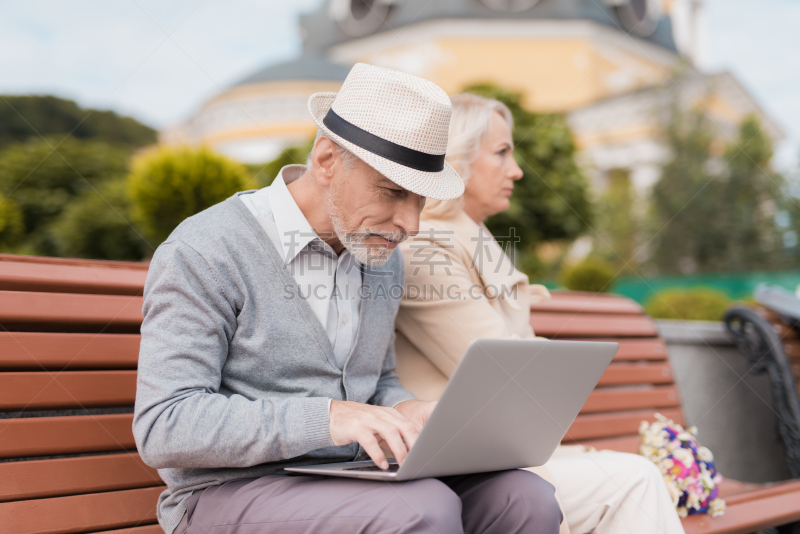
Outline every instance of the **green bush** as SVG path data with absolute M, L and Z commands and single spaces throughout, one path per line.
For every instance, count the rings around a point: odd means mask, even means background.
M 254 182 L 247 187 L 249 188 L 261 188 L 271 185 L 281 169 L 286 165 L 299 164 L 305 165 L 307 157 L 313 147 L 313 140 L 296 145 L 290 146 L 285 148 L 271 161 L 264 164 L 252 164 L 247 166 L 254 177 Z
M 670 319 L 720 321 L 731 302 L 727 295 L 717 290 L 706 288 L 697 288 L 695 289 L 672 289 L 662 291 L 650 297 L 645 304 L 645 310 L 652 318 Z
M 130 208 L 127 193 L 127 185 L 123 177 L 103 184 L 96 190 L 85 192 L 67 207 L 58 221 L 53 226 L 53 234 L 63 256 L 81 258 L 136 261 L 153 252 L 154 248 L 131 223 Z
M 617 272 L 613 265 L 603 260 L 595 258 L 587 258 L 576 265 L 565 267 L 561 274 L 560 279 L 561 284 L 569 290 L 595 292 L 610 292 Z
M 238 191 L 245 189 L 250 180 L 247 169 L 243 165 L 214 152 L 206 147 L 197 149 L 186 147 L 161 147 L 144 153 L 134 159 L 128 181 L 128 188 L 134 217 L 154 243 L 162 243 L 184 219 L 226 199 Z

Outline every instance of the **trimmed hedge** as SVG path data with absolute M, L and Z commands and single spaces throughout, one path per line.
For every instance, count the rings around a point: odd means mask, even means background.
M 732 300 L 724 293 L 710 288 L 697 288 L 695 289 L 674 289 L 664 290 L 650 297 L 645 304 L 645 310 L 652 318 L 665 319 L 699 320 L 710 321 L 721 321 Z

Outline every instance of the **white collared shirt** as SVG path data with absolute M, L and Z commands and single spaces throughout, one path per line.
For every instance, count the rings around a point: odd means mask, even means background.
M 253 193 L 240 195 L 240 199 L 259 222 L 289 269 L 298 286 L 300 295 L 308 302 L 327 334 L 339 369 L 343 369 L 355 341 L 359 320 L 362 277 L 360 264 L 346 248 L 338 255 L 313 230 L 286 186 L 305 172 L 305 165 L 290 165 L 282 168 L 272 185 L 261 189 Z

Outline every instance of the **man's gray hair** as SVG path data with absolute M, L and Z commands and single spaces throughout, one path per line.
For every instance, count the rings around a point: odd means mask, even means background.
M 343 165 L 343 169 L 346 171 L 353 169 L 358 159 L 357 156 L 329 137 L 324 134 L 323 130 L 318 129 L 315 141 L 324 136 L 328 139 L 335 145 L 337 156 L 342 159 Z M 313 175 L 312 156 L 313 158 L 313 146 L 312 149 L 308 154 L 306 162 L 307 172 Z

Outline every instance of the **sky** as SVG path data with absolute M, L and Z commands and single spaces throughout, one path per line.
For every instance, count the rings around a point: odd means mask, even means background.
M 321 0 L 115 0 L 33 0 L 26 2 L 0 1 L 0 94 L 52 94 L 77 101 L 81 106 L 115 110 L 158 128 L 181 122 L 206 99 L 259 68 L 295 57 L 301 50 L 297 14 L 314 9 Z M 784 170 L 796 168 L 800 154 L 800 30 L 800 0 L 705 0 L 704 35 L 699 64 L 706 71 L 731 70 L 786 132 L 787 138 L 778 148 L 775 165 Z

